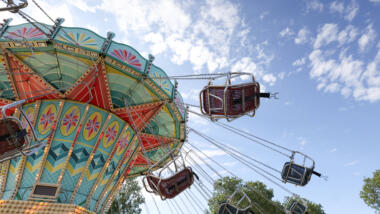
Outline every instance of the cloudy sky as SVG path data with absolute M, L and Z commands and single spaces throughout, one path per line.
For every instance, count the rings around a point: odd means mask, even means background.
M 329 177 L 328 181 L 314 177 L 308 186 L 295 188 L 289 184 L 283 185 L 292 191 L 315 202 L 322 204 L 327 213 L 374 213 L 362 201 L 359 196 L 364 177 L 371 176 L 372 172 L 379 168 L 380 156 L 380 16 L 380 0 L 321 1 L 317 0 L 271 1 L 243 0 L 239 1 L 219 0 L 198 1 L 194 0 L 62 0 L 37 0 L 52 18 L 65 17 L 64 25 L 88 28 L 105 37 L 108 31 L 116 32 L 115 40 L 130 45 L 147 57 L 150 52 L 155 56 L 155 64 L 162 68 L 170 75 L 181 75 L 232 71 L 252 73 L 265 91 L 280 92 L 280 99 L 263 101 L 254 118 L 239 118 L 230 125 L 307 154 L 316 161 L 316 169 Z M 206 120 L 190 114 L 190 126 L 280 170 L 286 159 L 257 145 L 247 144 L 246 140 L 230 134 Z M 189 141 L 246 180 L 261 180 L 274 190 L 276 199 L 281 201 L 289 194 L 254 172 L 246 168 L 194 134 L 189 134 Z M 180 81 L 179 90 L 187 103 L 198 105 L 199 101 L 198 94 L 207 81 Z M 24 11 L 38 20 L 50 24 L 50 20 L 30 1 L 30 6 Z M 13 24 L 25 22 L 21 18 L 8 13 L 0 13 L 1 18 L 13 17 Z M 153 202 L 147 194 L 148 200 L 146 213 L 158 213 Z M 163 213 L 170 210 L 170 204 L 155 199 Z M 205 207 L 205 200 L 193 189 L 201 204 Z M 250 81 L 246 78 L 236 79 L 236 83 Z M 210 171 L 210 175 L 215 179 L 216 175 Z

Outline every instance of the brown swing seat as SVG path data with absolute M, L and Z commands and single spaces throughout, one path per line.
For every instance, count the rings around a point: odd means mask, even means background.
M 14 154 L 15 153 L 22 151 L 22 150 L 25 145 L 27 141 L 26 137 L 27 133 L 26 129 L 23 129 L 20 123 L 16 119 L 12 118 L 2 118 L 4 119 L 0 119 L 0 157 Z
M 204 88 L 201 92 L 201 109 L 202 113 L 210 116 L 217 115 L 223 115 L 227 117 L 235 118 L 252 112 L 252 116 L 254 115 L 255 111 L 260 105 L 260 85 L 256 82 L 242 84 L 225 86 L 217 86 L 209 85 Z
M 197 179 L 199 179 L 197 175 L 194 173 L 190 167 L 187 167 L 170 177 L 165 179 L 160 178 L 153 175 L 147 175 L 147 180 L 150 187 L 155 193 L 161 195 L 164 199 L 168 198 L 170 199 L 175 197 L 180 193 L 191 186 L 193 184 L 195 175 Z

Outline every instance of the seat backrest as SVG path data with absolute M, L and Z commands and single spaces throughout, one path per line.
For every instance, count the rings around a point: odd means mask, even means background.
M 289 162 L 286 162 L 284 165 L 281 175 L 282 175 L 282 179 L 286 182 L 294 183 L 294 184 L 303 186 L 304 185 L 307 183 L 309 178 L 307 177 L 309 173 L 307 168 L 303 166 Z
M 153 176 L 148 176 L 148 183 L 152 190 L 161 195 L 165 198 L 173 198 L 186 189 L 192 185 L 194 181 L 194 176 L 192 171 L 191 168 L 187 167 L 168 178 L 163 179 Z
M 292 200 L 289 204 L 287 208 L 288 211 L 292 214 L 305 214 L 307 209 L 307 207 L 298 201 L 294 200 Z
M 26 140 L 25 135 L 26 137 L 26 132 L 22 127 L 20 123 L 16 119 L 10 118 L 2 118 L 4 119 L 0 119 L 0 156 L 6 153 L 9 153 L 14 150 L 21 150 L 21 149 L 25 144 Z
M 244 209 L 240 209 L 226 202 L 223 202 L 219 208 L 218 213 L 219 214 L 245 214 L 254 213 L 248 209 L 250 208 Z

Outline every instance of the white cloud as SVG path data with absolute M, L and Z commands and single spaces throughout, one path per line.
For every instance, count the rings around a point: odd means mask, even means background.
M 347 6 L 346 11 L 345 9 L 346 15 L 344 17 L 346 20 L 351 21 L 354 19 L 358 12 L 359 8 L 359 6 L 355 0 L 352 0 L 350 4 Z
M 305 27 L 304 27 L 300 29 L 298 33 L 296 38 L 294 40 L 295 44 L 303 44 L 308 42 L 309 41 L 309 37 L 310 33 L 308 29 Z
M 343 15 L 344 19 L 351 21 L 354 19 L 357 14 L 359 10 L 359 6 L 355 0 L 353 0 L 345 7 L 344 3 L 339 1 L 335 1 L 330 4 L 330 11 L 334 13 L 334 12 Z
M 337 151 L 337 148 L 333 148 L 328 151 L 331 153 L 333 153 Z
M 358 30 L 354 26 L 350 25 L 348 25 L 344 30 L 340 31 L 337 37 L 338 42 L 342 45 L 354 41 L 358 34 Z
M 314 43 L 314 48 L 319 48 L 324 45 L 327 45 L 332 42 L 337 40 L 338 31 L 338 27 L 337 24 L 332 23 L 328 23 L 328 24 L 323 25 L 323 27 L 319 29 L 319 32 Z
M 98 34 L 100 34 L 100 32 L 98 28 L 97 27 L 93 25 L 88 24 L 87 23 L 86 28 L 91 30 Z
M 316 49 L 310 53 L 309 57 L 311 69 L 310 73 L 310 77 L 317 80 L 318 84 L 317 89 L 332 93 L 339 92 L 345 97 L 349 97 L 351 96 L 358 101 L 362 100 L 372 102 L 380 100 L 380 70 L 378 69 L 380 66 L 380 49 L 372 61 L 367 64 L 360 60 L 354 59 L 352 55 L 347 55 L 345 51 L 341 51 L 339 55 L 339 59 L 327 58 L 327 55 L 321 49 Z
M 335 1 L 331 3 L 330 6 L 330 11 L 333 12 L 343 13 L 344 9 L 344 3 L 342 2 Z
M 298 59 L 293 62 L 292 65 L 296 67 L 304 65 L 306 61 L 306 58 L 304 57 L 299 59 Z
M 231 71 L 234 72 L 242 72 L 253 73 L 251 74 L 256 75 L 258 74 L 257 65 L 251 58 L 247 57 L 243 57 L 232 66 Z M 248 77 L 243 76 L 242 77 L 246 79 Z
M 323 3 L 322 3 L 317 0 L 307 0 L 306 3 L 307 11 L 313 10 L 315 11 L 322 12 L 324 7 Z
M 307 143 L 306 139 L 303 137 L 299 137 L 297 138 L 299 142 L 300 147 L 301 146 L 302 147 L 306 145 Z
M 239 40 L 242 48 L 249 46 L 248 36 L 250 29 L 244 24 L 244 20 L 241 18 L 238 6 L 230 1 L 226 0 L 208 0 L 200 4 L 196 11 L 189 7 L 193 4 L 171 0 L 143 1 L 133 0 L 126 2 L 120 2 L 116 0 L 103 0 L 102 4 L 99 9 L 109 13 L 114 17 L 121 31 L 128 35 L 134 36 L 138 38 L 144 38 L 146 43 L 150 45 L 150 50 L 155 54 L 163 53 L 168 54 L 172 62 L 178 64 L 189 62 L 193 65 L 193 69 L 197 74 L 206 68 L 210 72 L 230 66 L 234 60 L 230 56 L 233 40 Z M 155 5 L 155 7 L 148 7 L 145 5 Z M 234 51 L 239 47 L 235 46 Z
M 181 93 L 182 97 L 186 100 L 197 101 L 199 101 L 199 97 L 200 89 L 192 89 L 189 91 L 185 92 L 181 91 Z
M 153 43 L 151 47 L 150 48 L 153 55 L 159 54 L 163 52 L 167 49 L 167 45 L 164 41 L 163 36 L 162 37 L 161 33 L 157 33 L 152 32 L 150 33 L 146 34 L 144 38 L 146 42 L 150 42 Z
M 283 80 L 285 76 L 285 72 L 281 72 L 278 74 L 278 78 L 282 80 L 282 78 Z
M 364 51 L 368 46 L 373 43 L 376 37 L 376 33 L 373 29 L 372 24 L 371 24 L 369 25 L 368 25 L 364 34 L 359 38 L 358 42 L 360 50 L 360 51 Z
M 371 2 L 376 3 L 380 3 L 380 0 L 368 0 Z
M 288 27 L 285 28 L 279 33 L 281 37 L 288 37 L 294 35 L 294 32 Z
M 268 83 L 272 86 L 274 85 L 276 81 L 276 77 L 272 74 L 265 74 L 262 79 L 264 80 L 264 82 Z
M 89 5 L 89 2 L 91 1 L 81 0 L 66 0 L 66 2 L 76 7 L 84 12 L 88 12 L 95 13 L 97 8 L 99 7 L 98 5 L 92 6 Z
M 324 24 L 318 31 L 317 37 L 316 38 L 314 42 L 314 48 L 317 49 L 322 47 L 328 45 L 333 42 L 338 42 L 340 45 L 344 45 L 353 42 L 356 38 L 358 34 L 358 32 L 357 28 L 352 25 L 349 25 L 344 29 L 340 31 L 339 32 L 338 25 L 334 23 L 327 23 L 329 24 Z
M 353 160 L 355 161 L 348 162 L 343 165 L 346 167 L 353 166 L 359 163 L 359 161 L 357 160 Z

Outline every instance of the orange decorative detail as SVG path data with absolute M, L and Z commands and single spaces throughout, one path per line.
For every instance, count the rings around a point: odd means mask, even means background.
M 112 110 L 113 106 L 109 87 L 108 83 L 108 79 L 104 63 L 102 59 L 101 59 L 96 62 L 96 64 L 85 72 L 75 83 L 71 88 L 67 90 L 65 94 L 64 94 L 66 98 L 77 101 L 82 102 L 88 102 L 101 108 L 108 110 Z

